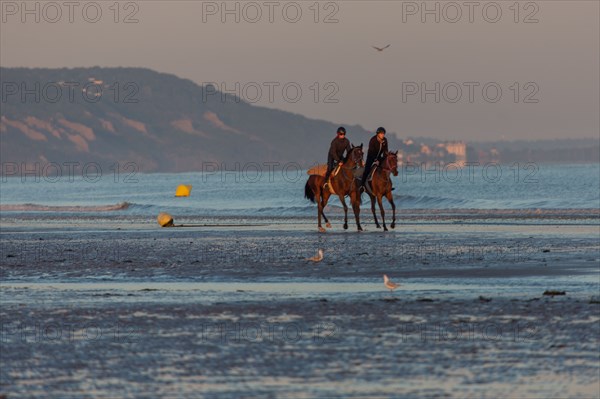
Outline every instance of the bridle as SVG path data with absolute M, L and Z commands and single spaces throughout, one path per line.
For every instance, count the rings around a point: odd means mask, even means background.
M 387 172 L 394 173 L 394 175 L 397 175 L 397 155 L 393 153 L 388 153 L 388 154 L 385 159 L 384 165 L 382 166 L 382 170 Z M 392 160 L 394 160 L 394 164 L 392 166 Z
M 358 146 L 353 148 L 350 154 L 349 158 L 351 158 L 354 162 L 354 166 L 347 166 L 345 163 L 342 167 L 342 168 L 349 169 L 355 169 L 361 166 L 363 159 L 362 161 L 363 155 L 362 150 L 360 146 Z

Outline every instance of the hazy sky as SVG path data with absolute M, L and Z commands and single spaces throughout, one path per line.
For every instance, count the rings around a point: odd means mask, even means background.
M 400 135 L 476 140 L 597 137 L 600 132 L 599 1 L 521 1 L 472 2 L 340 1 L 255 2 L 151 1 L 119 2 L 109 1 L 87 2 L 26 2 L 31 14 L 24 13 L 23 2 L 1 1 L 2 15 L 0 34 L 0 65 L 7 67 L 56 67 L 111 66 L 145 67 L 193 80 L 198 83 L 215 82 L 235 92 L 237 83 L 242 98 L 256 103 L 338 123 L 359 124 L 370 130 L 382 125 Z M 370 46 L 392 45 L 381 53 Z

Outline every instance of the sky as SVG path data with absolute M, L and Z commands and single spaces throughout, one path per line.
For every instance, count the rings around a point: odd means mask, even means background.
M 599 137 L 600 128 L 600 2 L 596 1 L 367 1 L 136 1 L 58 2 L 1 0 L 0 65 L 4 67 L 144 67 L 185 78 L 202 85 L 209 82 L 252 103 L 347 125 L 359 124 L 370 131 L 382 126 L 401 137 L 416 136 L 473 141 Z M 390 44 L 383 52 L 373 49 Z

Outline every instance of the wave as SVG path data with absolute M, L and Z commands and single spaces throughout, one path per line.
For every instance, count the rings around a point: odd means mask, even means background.
M 55 206 L 35 204 L 30 203 L 22 204 L 6 205 L 0 204 L 0 211 L 30 212 L 107 212 L 125 210 L 129 208 L 131 204 L 127 202 L 117 203 L 119 204 L 107 205 L 83 206 Z
M 397 214 L 418 218 L 469 217 L 501 218 L 505 217 L 530 218 L 600 218 L 600 208 L 562 207 L 550 207 L 542 201 L 511 201 L 513 206 L 506 207 L 506 203 L 497 201 L 477 199 L 468 200 L 439 197 L 396 195 Z M 44 213 L 48 214 L 55 213 L 61 215 L 68 213 L 102 214 L 118 213 L 125 216 L 140 216 L 153 218 L 161 212 L 167 212 L 177 219 L 192 217 L 281 217 L 288 218 L 316 216 L 317 206 L 310 203 L 302 205 L 276 206 L 256 206 L 229 208 L 220 208 L 208 207 L 197 204 L 186 206 L 174 205 L 122 202 L 110 205 L 77 205 L 57 206 L 28 203 L 22 204 L 0 205 L 0 212 Z M 325 209 L 327 215 L 343 215 L 343 209 L 339 201 L 331 201 Z M 370 215 L 370 202 L 364 195 L 360 214 Z M 348 215 L 352 218 L 352 210 L 349 205 Z M 385 208 L 389 212 L 389 205 L 384 201 Z
M 594 208 L 533 208 L 511 209 L 492 209 L 470 208 L 424 209 L 426 208 L 415 208 L 413 209 L 397 209 L 397 214 L 402 215 L 411 215 L 421 217 L 427 217 L 436 218 L 441 216 L 456 217 L 465 217 L 470 216 L 477 217 L 504 218 L 502 217 L 512 218 L 587 218 L 600 219 L 600 209 Z
M 584 199 L 576 200 L 530 198 L 530 199 L 501 198 L 497 199 L 467 198 L 456 198 L 429 196 L 394 195 L 394 199 L 398 207 L 404 209 L 480 209 L 484 210 L 499 209 L 512 209 L 516 210 L 537 209 L 593 209 L 597 208 L 592 201 Z
M 394 195 L 394 200 L 403 208 L 428 208 L 439 209 L 468 207 L 470 200 L 466 199 L 460 199 L 440 197 L 422 196 L 400 195 Z
M 168 212 L 174 215 L 179 214 L 183 216 L 237 216 L 242 217 L 246 216 L 251 217 L 284 217 L 305 216 L 315 214 L 317 209 L 316 205 L 311 204 L 304 206 L 290 206 L 286 207 L 282 206 L 262 207 L 235 208 L 227 209 L 203 208 L 171 208 Z

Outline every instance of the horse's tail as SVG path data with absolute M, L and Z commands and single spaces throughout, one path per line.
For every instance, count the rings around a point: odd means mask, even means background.
M 305 198 L 309 200 L 313 203 L 315 203 L 315 194 L 310 184 L 311 178 L 310 176 L 305 186 Z

